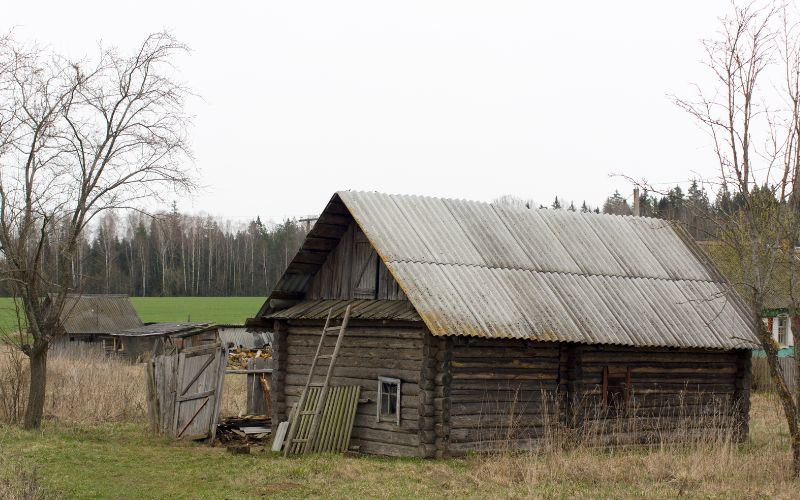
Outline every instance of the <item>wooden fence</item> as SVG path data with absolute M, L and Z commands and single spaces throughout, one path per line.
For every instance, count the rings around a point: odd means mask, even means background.
M 766 358 L 753 358 L 752 363 L 752 372 L 753 378 L 752 382 L 754 390 L 767 391 L 774 391 L 773 383 L 770 376 L 769 369 Z M 795 392 L 797 381 L 797 365 L 794 357 L 783 357 L 778 359 L 783 371 L 785 382 L 791 391 Z
M 151 429 L 178 438 L 195 439 L 214 438 L 218 418 L 224 373 L 227 363 L 227 353 L 218 342 L 213 344 L 182 348 L 174 353 L 157 355 L 146 367 L 148 410 Z

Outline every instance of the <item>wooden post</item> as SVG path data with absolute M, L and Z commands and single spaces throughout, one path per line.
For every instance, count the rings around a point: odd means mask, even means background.
M 583 390 L 583 385 L 582 381 L 583 375 L 581 361 L 581 346 L 570 343 L 567 349 L 567 379 L 566 383 L 567 389 L 566 412 L 567 422 L 567 426 L 574 429 L 582 426 L 582 415 L 581 402 Z
M 752 355 L 750 350 L 741 350 L 737 352 L 737 369 L 735 383 L 735 389 L 733 401 L 734 409 L 737 413 L 735 423 L 738 431 L 736 437 L 739 442 L 745 441 L 749 433 L 749 419 L 750 401 L 751 375 Z
M 435 457 L 440 458 L 449 457 L 450 423 L 450 396 L 452 376 L 451 367 L 453 345 L 451 336 L 435 340 L 438 348 L 436 354 L 436 369 L 437 373 L 434 403 L 435 415 L 434 423 L 435 439 Z
M 157 394 L 157 390 L 155 374 L 155 363 L 151 359 L 145 366 L 146 390 L 146 394 L 148 406 L 148 418 L 151 432 L 157 434 L 159 430 L 159 418 L 160 412 Z
M 267 414 L 266 409 L 267 405 L 264 396 L 264 392 L 260 381 L 262 374 L 255 372 L 247 373 L 247 413 L 253 415 L 262 415 Z M 248 360 L 247 366 L 247 370 L 261 370 L 266 369 L 267 364 L 267 360 L 262 358 L 254 359 Z
M 420 375 L 420 387 L 418 395 L 418 429 L 419 449 L 418 454 L 423 457 L 433 457 L 436 453 L 434 428 L 436 411 L 434 406 L 435 394 L 435 380 L 438 373 L 436 357 L 438 349 L 438 342 L 430 333 L 426 331 L 422 349 L 422 363 Z
M 639 188 L 635 187 L 633 191 L 633 215 L 637 217 L 641 215 L 640 203 Z
M 281 321 L 275 321 L 274 327 L 273 344 L 273 370 L 271 384 L 272 410 L 271 420 L 272 436 L 276 435 L 279 423 L 286 420 L 287 416 L 285 384 L 288 362 L 287 339 L 286 325 Z

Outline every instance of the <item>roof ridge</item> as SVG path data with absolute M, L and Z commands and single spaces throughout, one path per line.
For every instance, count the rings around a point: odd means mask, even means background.
M 572 276 L 583 276 L 634 279 L 640 279 L 666 281 L 680 281 L 704 283 L 710 283 L 722 285 L 725 282 L 704 279 L 676 277 L 637 276 L 614 274 L 584 272 L 578 273 L 566 271 L 548 270 L 541 270 L 523 267 L 501 266 L 497 266 L 481 264 L 457 263 L 447 263 L 431 261 L 417 260 L 387 260 L 387 263 L 414 264 L 425 264 L 458 267 L 467 267 L 480 268 L 492 270 L 501 270 L 524 271 L 545 274 L 554 274 Z

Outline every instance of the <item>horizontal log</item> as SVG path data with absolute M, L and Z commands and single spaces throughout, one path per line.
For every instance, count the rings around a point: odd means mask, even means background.
M 377 387 L 377 379 L 369 379 L 341 376 L 334 374 L 331 380 L 331 386 L 350 385 L 360 385 L 362 388 Z M 288 387 L 292 385 L 304 387 L 307 379 L 307 374 L 302 375 L 289 373 L 286 377 L 287 393 Z M 401 395 L 417 395 L 419 390 L 419 384 L 411 382 L 405 382 L 401 384 Z M 322 380 L 316 380 L 318 383 Z
M 360 367 L 340 366 L 337 364 L 333 370 L 334 376 L 356 378 L 367 380 L 374 380 L 374 384 L 377 385 L 378 377 L 386 377 L 397 378 L 401 380 L 401 385 L 407 383 L 416 383 L 419 379 L 419 372 L 415 370 L 408 370 L 392 369 L 373 367 Z M 308 376 L 310 369 L 310 365 L 290 364 L 287 368 L 287 375 L 301 375 Z M 314 372 L 315 376 L 324 379 L 327 370 L 327 366 L 317 366 Z
M 737 373 L 737 367 L 732 364 L 705 365 L 701 366 L 684 364 L 679 365 L 643 366 L 618 365 L 623 373 L 629 367 L 632 375 L 645 374 L 662 374 L 665 376 L 677 376 L 701 374 L 717 374 L 729 376 Z M 602 373 L 608 365 L 584 365 L 582 369 L 584 374 Z
M 433 402 L 433 406 L 436 412 L 439 413 L 443 411 L 449 411 L 451 407 L 451 400 L 448 398 L 435 398 Z
M 418 396 L 420 403 L 425 404 L 433 404 L 436 397 L 435 391 L 425 390 L 419 390 Z
M 693 386 L 728 384 L 733 385 L 735 381 L 733 377 L 729 375 L 682 376 L 674 375 L 655 376 L 651 374 L 645 375 L 632 376 L 632 382 L 634 386 L 663 384 L 678 385 L 688 385 L 687 389 L 693 389 Z M 580 381 L 585 384 L 602 384 L 602 376 L 599 374 L 587 374 Z
M 389 358 L 363 357 L 340 354 L 337 358 L 335 365 L 337 368 L 341 366 L 356 367 L 394 368 L 406 370 L 414 370 L 419 372 L 422 365 L 422 361 L 417 359 L 406 359 L 393 357 Z M 292 353 L 288 359 L 287 366 L 300 365 L 304 365 L 310 367 L 314 357 L 313 353 L 309 354 L 304 354 Z M 326 370 L 330 360 L 324 358 L 317 361 L 317 367 L 324 367 Z
M 418 456 L 419 450 L 417 446 L 405 446 L 397 444 L 388 444 L 383 442 L 357 438 L 353 436 L 350 443 L 350 449 L 356 449 L 358 452 L 367 454 L 394 457 L 413 457 Z
M 560 359 L 558 349 L 546 349 L 518 348 L 505 347 L 468 347 L 454 348 L 452 352 L 452 360 L 457 361 L 465 361 L 476 358 L 482 359 L 495 358 L 505 359 L 522 358 L 547 358 L 556 360 Z
M 452 375 L 453 381 L 458 380 L 496 380 L 519 381 L 525 380 L 538 381 L 556 381 L 559 374 L 555 371 L 551 373 L 535 372 L 526 372 L 515 370 L 499 370 L 492 372 L 485 371 L 477 372 L 467 372 L 461 370 L 454 371 Z
M 559 406 L 556 404 L 538 402 L 520 402 L 498 403 L 473 403 L 451 402 L 450 407 L 450 415 L 469 415 L 478 416 L 484 414 L 512 414 L 516 415 L 527 414 L 540 414 L 543 410 L 551 411 Z
M 559 344 L 554 342 L 543 342 L 520 339 L 493 339 L 477 337 L 460 337 L 452 339 L 454 351 L 458 349 L 468 348 L 491 347 L 498 346 L 519 349 L 559 350 Z
M 726 351 L 704 348 L 676 348 L 654 347 L 646 347 L 620 346 L 604 344 L 598 344 L 594 345 L 580 345 L 581 354 L 585 356 L 590 353 L 606 352 L 607 353 L 657 353 L 680 354 L 710 354 L 714 355 L 731 354 L 735 355 L 736 351 Z
M 451 383 L 450 388 L 452 393 L 463 390 L 497 391 L 500 390 L 526 390 L 530 391 L 553 390 L 557 389 L 557 384 L 555 380 L 488 380 L 463 379 L 454 379 Z
M 418 402 L 417 405 L 418 411 L 420 415 L 429 416 L 435 416 L 435 411 L 433 404 L 426 404 Z
M 416 419 L 401 419 L 400 426 L 393 422 L 383 421 L 377 421 L 375 413 L 373 412 L 369 414 L 357 413 L 354 423 L 354 427 L 392 432 L 411 434 L 417 434 L 419 430 Z
M 488 430 L 514 428 L 530 427 L 543 425 L 547 421 L 554 422 L 554 417 L 549 417 L 545 418 L 542 414 L 518 414 L 512 415 L 502 414 L 498 415 L 492 414 L 485 414 L 481 415 L 451 415 L 450 420 L 450 425 L 452 430 L 463 428 L 483 428 Z
M 437 449 L 434 443 L 423 443 L 419 445 L 418 452 L 418 456 L 425 458 L 430 458 L 435 456 Z
M 532 390 L 506 390 L 498 389 L 494 390 L 480 389 L 451 389 L 449 396 L 453 402 L 485 402 L 489 403 L 498 402 L 515 402 L 538 401 L 545 399 L 552 400 L 558 397 L 555 384 L 551 384 L 551 388 Z
M 397 348 L 406 349 L 422 349 L 423 343 L 421 339 L 368 338 L 369 337 L 354 337 L 349 335 L 345 335 L 341 347 L 354 348 L 374 348 L 393 349 Z M 320 340 L 311 336 L 297 335 L 289 335 L 287 339 L 287 346 L 310 347 L 317 348 Z M 322 347 L 333 348 L 336 343 L 336 337 L 326 337 Z
M 356 327 L 349 325 L 345 334 L 345 339 L 354 338 L 374 338 L 422 340 L 424 336 L 422 329 L 404 328 L 394 328 L 385 326 L 365 327 Z M 289 329 L 288 337 L 316 337 L 319 343 L 319 337 L 322 333 L 322 326 L 324 322 L 320 322 L 319 327 L 305 326 L 291 326 Z M 330 332 L 325 336 L 335 339 L 338 332 Z
M 513 357 L 493 357 L 491 358 L 459 358 L 453 359 L 450 363 L 453 369 L 466 368 L 493 369 L 503 368 L 532 370 L 539 369 L 552 370 L 557 369 L 560 365 L 558 358 L 541 358 Z
M 352 434 L 354 438 L 389 444 L 393 444 L 405 446 L 411 446 L 416 447 L 419 443 L 419 437 L 417 432 L 409 433 L 385 430 L 374 429 L 363 427 L 354 427 Z
M 381 349 L 377 348 L 365 349 L 343 346 L 340 349 L 339 359 L 350 358 L 362 359 L 367 358 L 390 359 L 412 359 L 421 361 L 423 359 L 421 351 L 417 349 Z M 288 346 L 287 351 L 289 355 L 302 355 L 313 356 L 316 352 L 316 347 L 304 346 Z
M 735 354 L 722 353 L 717 354 L 701 353 L 676 353 L 666 352 L 654 353 L 625 351 L 627 352 L 607 352 L 583 353 L 581 357 L 581 362 L 585 367 L 594 364 L 613 364 L 646 363 L 650 362 L 671 364 L 676 363 L 708 363 L 735 364 L 737 359 Z
M 428 443 L 432 444 L 435 443 L 436 435 L 433 430 L 422 430 L 418 432 L 420 443 Z

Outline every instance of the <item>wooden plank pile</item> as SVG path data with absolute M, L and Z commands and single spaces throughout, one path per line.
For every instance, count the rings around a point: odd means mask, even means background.
M 357 406 L 360 394 L 360 385 L 331 387 L 322 413 L 318 431 L 314 439 L 308 441 L 313 421 L 313 414 L 319 400 L 321 392 L 319 387 L 310 387 L 308 396 L 303 407 L 295 410 L 289 422 L 289 428 L 295 427 L 294 439 L 286 454 L 296 454 L 316 452 L 323 452 L 342 453 L 347 451 L 355 419 Z

